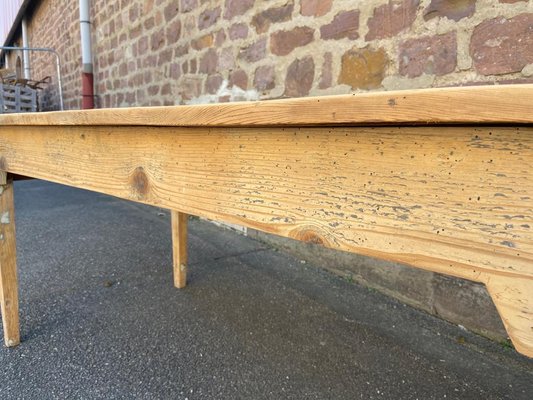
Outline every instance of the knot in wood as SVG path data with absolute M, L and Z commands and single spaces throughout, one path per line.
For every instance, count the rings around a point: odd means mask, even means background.
M 130 183 L 132 190 L 133 194 L 138 198 L 144 198 L 148 193 L 150 184 L 148 176 L 145 172 L 143 167 L 137 167 L 133 172 L 130 178 Z
M 329 246 L 329 242 L 326 238 L 326 235 L 317 228 L 312 226 L 304 226 L 294 230 L 290 233 L 290 237 L 304 242 L 309 243 L 320 245 Z

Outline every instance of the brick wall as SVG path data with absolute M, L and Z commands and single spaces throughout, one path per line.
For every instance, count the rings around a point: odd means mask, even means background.
M 393 1 L 301 0 L 93 0 L 93 44 L 95 57 L 95 89 L 100 107 L 160 105 L 335 94 L 369 90 L 384 90 L 487 83 L 533 82 L 533 3 L 525 0 L 397 0 Z M 65 8 L 64 0 L 42 0 L 36 8 L 31 24 L 31 44 L 58 48 L 63 58 L 64 87 L 67 108 L 78 108 L 80 104 L 80 57 L 77 1 Z M 51 62 L 34 56 L 34 74 L 54 75 Z M 53 106 L 58 91 L 53 90 L 47 96 Z

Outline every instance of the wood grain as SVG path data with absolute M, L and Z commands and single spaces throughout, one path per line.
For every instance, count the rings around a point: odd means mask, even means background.
M 173 251 L 173 260 L 174 284 L 176 288 L 183 288 L 186 286 L 187 272 L 187 255 L 188 257 L 187 248 L 187 235 L 188 215 L 184 213 L 172 210 L 171 213 L 171 222 Z
M 513 290 L 513 285 L 503 286 L 503 282 L 518 282 L 521 289 L 533 282 L 533 127 L 312 127 L 218 128 L 87 126 L 2 126 L 0 130 L 0 169 L 159 206 L 180 212 L 239 224 L 272 233 L 338 249 L 395 261 L 487 284 L 518 350 L 533 357 L 533 290 Z
M 128 125 L 151 126 L 268 126 L 276 125 L 297 126 L 318 125 L 423 124 L 458 124 L 533 123 L 533 84 L 513 85 L 464 87 L 365 93 L 361 94 L 236 103 L 184 106 L 91 110 L 27 114 L 21 115 L 0 115 L 0 125 Z
M 489 292 L 503 321 L 505 327 L 517 351 L 533 358 L 533 280 L 528 278 L 524 278 L 513 276 L 499 276 L 488 276 L 485 282 Z
M 19 325 L 18 290 L 16 264 L 16 244 L 14 214 L 13 183 L 12 179 L 8 177 L 6 184 L 0 185 L 0 306 L 2 317 L 5 344 L 9 347 L 15 346 L 20 343 Z

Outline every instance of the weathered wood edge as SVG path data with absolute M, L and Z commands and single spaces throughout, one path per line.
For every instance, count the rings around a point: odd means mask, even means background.
M 171 210 L 171 226 L 173 250 L 173 262 L 174 284 L 175 288 L 183 288 L 186 286 L 188 257 L 187 250 L 187 237 L 188 215 L 179 211 Z
M 15 230 L 14 211 L 13 178 L 8 174 L 2 174 L 0 185 L 0 212 L 1 216 L 0 223 L 0 306 L 2 317 L 5 346 L 12 347 L 20 344 L 19 318 L 18 285 L 17 276 L 16 237 Z
M 159 107 L 142 107 L 39 113 L 0 115 L 0 125 L 85 125 L 100 126 L 104 125 L 125 126 L 241 126 L 273 126 L 360 125 L 440 124 L 533 124 L 533 84 L 516 85 L 460 87 L 424 89 L 289 99 L 218 104 Z

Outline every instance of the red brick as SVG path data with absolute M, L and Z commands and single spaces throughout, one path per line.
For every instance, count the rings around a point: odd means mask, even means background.
M 189 50 L 189 48 L 187 44 L 186 44 L 176 47 L 175 52 L 175 57 L 181 57 L 188 54 Z
M 181 72 L 180 65 L 176 63 L 172 63 L 169 68 L 169 77 L 174 80 L 176 80 L 181 77 Z
M 432 0 L 428 7 L 424 11 L 424 19 L 427 20 L 437 17 L 445 17 L 451 20 L 458 21 L 464 18 L 472 16 L 476 9 L 476 0 L 457 0 L 453 1 L 445 0 Z
M 194 58 L 190 60 L 189 65 L 189 71 L 192 75 L 193 74 L 197 73 L 197 60 L 198 59 Z
M 300 11 L 302 15 L 307 16 L 314 16 L 316 17 L 324 15 L 331 10 L 332 2 L 334 0 L 301 0 L 301 9 Z
M 145 30 L 149 30 L 153 28 L 155 26 L 155 22 L 154 17 L 151 17 L 145 20 L 143 25 Z
M 134 76 L 134 81 L 136 86 L 141 86 L 144 84 L 151 83 L 152 81 L 152 75 L 150 71 L 144 71 L 143 73 L 139 73 Z
M 104 57 L 99 57 L 98 60 L 98 68 L 101 69 L 105 68 L 107 65 L 106 58 Z
M 266 56 L 266 38 L 263 38 L 249 46 L 240 50 L 239 58 L 243 59 L 251 63 L 256 62 L 262 59 Z
M 302 59 L 297 59 L 291 63 L 288 69 L 285 82 L 285 90 L 284 95 L 290 97 L 299 97 L 308 95 L 312 86 L 314 79 L 315 66 L 313 58 L 309 56 Z
M 201 13 L 198 20 L 198 27 L 200 30 L 208 28 L 215 24 L 221 14 L 221 10 L 220 7 L 216 7 L 218 8 L 207 10 Z
M 206 92 L 210 94 L 215 94 L 218 90 L 222 84 L 223 80 L 223 79 L 221 75 L 217 74 L 218 75 L 213 75 L 208 77 L 206 81 L 205 88 Z
M 354 89 L 375 89 L 380 87 L 383 80 L 388 63 L 387 54 L 383 48 L 375 50 L 368 48 L 359 49 L 355 48 L 345 53 L 342 57 L 341 64 L 341 72 L 339 78 L 339 83 L 349 85 Z
M 104 107 L 107 108 L 111 107 L 111 99 L 109 94 L 107 94 L 103 96 L 103 99 Z
M 168 63 L 172 60 L 173 49 L 168 47 L 167 46 L 164 50 L 159 53 L 158 61 L 157 65 L 159 66 L 163 66 L 161 65 Z
M 156 26 L 160 26 L 163 22 L 163 13 L 162 13 L 159 11 L 158 10 L 155 14 L 155 24 Z
M 470 54 L 473 60 L 474 67 L 480 74 L 487 75 L 496 75 L 517 72 L 521 71 L 524 66 L 533 62 L 533 14 L 522 14 L 513 18 L 509 19 L 502 17 L 487 20 L 476 26 L 472 34 L 470 45 Z
M 214 41 L 213 34 L 211 33 L 198 38 L 191 41 L 191 47 L 196 50 L 199 50 L 210 47 L 212 46 Z
M 314 33 L 314 29 L 307 27 L 297 27 L 289 31 L 278 31 L 272 34 L 270 38 L 270 49 L 273 54 L 283 56 L 288 54 L 298 47 L 304 46 L 313 41 Z
M 241 70 L 236 70 L 231 73 L 229 77 L 229 86 L 231 87 L 236 86 L 242 88 L 240 89 L 246 90 L 248 86 L 248 77 L 245 71 Z
M 293 2 L 290 2 L 284 6 L 272 8 L 265 10 L 254 16 L 252 20 L 252 24 L 255 28 L 258 33 L 263 33 L 267 31 L 272 23 L 288 21 L 291 17 L 294 7 Z
M 254 0 L 226 0 L 224 18 L 227 19 L 231 19 L 236 16 L 244 14 L 247 11 L 254 5 Z
M 151 50 L 157 50 L 161 48 L 164 45 L 165 41 L 165 33 L 163 29 L 161 29 L 156 32 L 153 33 L 150 38 L 151 46 Z
M 144 36 L 140 38 L 138 42 L 138 54 L 141 55 L 145 55 L 149 48 L 149 41 L 147 36 Z M 113 55 L 114 53 L 112 52 L 109 54 Z
M 145 15 L 152 11 L 154 2 L 154 0 L 145 0 L 143 10 L 143 12 Z
M 179 9 L 178 4 L 176 1 L 170 1 L 170 2 L 164 9 L 164 11 L 165 21 L 168 22 L 175 18 L 178 14 Z
M 195 9 L 198 5 L 198 0 L 181 0 L 181 11 L 182 13 L 186 13 L 191 11 Z
M 155 54 L 151 54 L 147 56 L 142 60 L 142 67 L 145 68 L 152 68 L 157 62 L 157 57 Z
M 409 39 L 400 44 L 399 52 L 399 62 L 400 74 L 412 78 L 417 77 L 423 74 L 438 75 L 444 75 L 454 71 L 457 64 L 457 41 L 455 32 L 451 32 L 446 34 Z
M 203 73 L 212 74 L 216 72 L 217 68 L 218 56 L 215 50 L 213 49 L 209 49 L 203 56 L 200 61 L 200 65 L 199 72 Z
M 119 67 L 118 71 L 121 76 L 126 76 L 128 73 L 128 68 L 126 63 L 124 62 L 120 64 Z
M 365 38 L 367 40 L 381 39 L 394 36 L 398 33 L 411 26 L 416 18 L 417 11 L 419 4 L 419 0 L 394 0 L 387 3 L 374 9 L 373 15 L 368 21 L 368 26 L 369 30 Z
M 140 24 L 137 25 L 129 29 L 129 36 L 130 40 L 133 39 L 134 39 L 140 36 L 142 32 L 142 25 Z
M 161 88 L 161 95 L 168 95 L 172 92 L 170 83 L 165 83 Z
M 134 105 L 136 102 L 136 93 L 134 92 L 128 92 L 126 95 L 126 102 L 130 105 Z M 106 94 L 106 97 L 107 103 L 109 103 L 107 96 Z M 106 106 L 108 107 L 112 106 L 109 104 Z
M 139 19 L 139 9 L 137 4 L 133 4 L 131 8 L 129 10 L 129 19 L 130 23 L 134 23 L 138 21 Z
M 174 22 L 167 24 L 166 34 L 167 38 L 168 45 L 176 43 L 179 39 L 181 35 L 181 21 L 179 20 L 174 21 Z
M 242 23 L 240 24 L 236 24 L 232 25 L 229 29 L 229 36 L 231 40 L 242 39 L 247 37 L 248 35 L 248 27 L 246 24 Z
M 254 82 L 254 86 L 257 90 L 261 91 L 273 89 L 275 86 L 275 68 L 271 64 L 266 66 L 261 66 L 256 69 L 255 73 Z
M 160 89 L 161 88 L 157 85 L 153 85 L 148 87 L 148 94 L 152 96 L 154 96 L 158 94 Z
M 331 39 L 339 39 L 343 38 L 356 39 L 359 37 L 358 31 L 359 27 L 359 11 L 357 10 L 348 11 L 342 12 L 336 15 L 331 23 L 325 25 L 320 28 L 321 38 L 326 40 Z
M 182 80 L 180 87 L 180 94 L 183 100 L 187 101 L 197 97 L 201 94 L 202 82 L 199 77 L 188 77 Z
M 222 46 L 226 39 L 226 35 L 224 31 L 224 29 L 220 29 L 216 34 L 215 45 L 218 47 Z
M 232 47 L 228 47 L 221 50 L 220 55 L 218 61 L 218 69 L 221 71 L 225 70 L 229 70 L 233 68 L 235 64 L 235 57 L 234 50 Z

